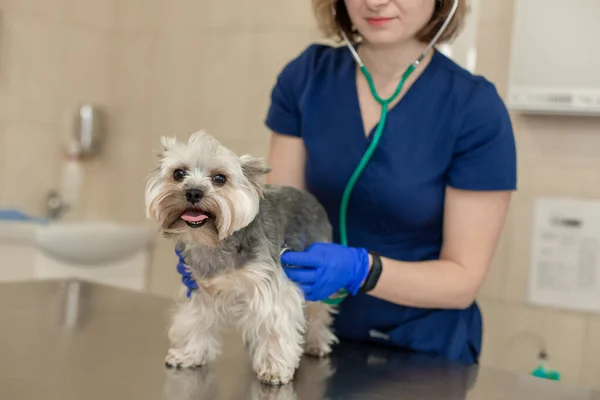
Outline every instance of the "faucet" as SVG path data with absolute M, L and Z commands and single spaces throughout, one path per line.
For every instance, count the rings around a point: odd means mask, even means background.
M 64 212 L 65 212 L 70 208 L 68 204 L 64 202 L 57 191 L 53 190 L 47 194 L 46 200 L 47 218 L 51 220 L 56 220 L 60 218 Z

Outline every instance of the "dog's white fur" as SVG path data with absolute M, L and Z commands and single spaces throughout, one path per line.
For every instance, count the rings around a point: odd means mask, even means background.
M 182 285 L 178 299 L 178 308 L 168 334 L 171 346 L 165 361 L 169 366 L 188 367 L 202 366 L 214 360 L 220 353 L 220 333 L 226 325 L 232 324 L 240 330 L 252 360 L 252 366 L 261 382 L 272 384 L 286 384 L 292 380 L 303 353 L 321 357 L 330 353 L 332 344 L 338 340 L 330 329 L 333 308 L 322 302 L 306 302 L 298 286 L 289 280 L 268 251 L 259 249 L 258 254 L 248 265 L 205 277 L 190 267 L 200 288 L 186 298 L 187 288 Z M 247 156 L 238 157 L 202 131 L 193 135 L 186 146 L 173 139 L 163 139 L 164 152 L 159 167 L 148 180 L 146 194 L 147 214 L 156 220 L 164 233 L 183 242 L 187 253 L 191 255 L 191 264 L 204 262 L 202 257 L 227 261 L 226 255 L 222 255 L 221 243 L 236 231 L 248 225 L 258 215 L 262 186 L 244 176 L 242 165 L 254 165 L 257 161 Z M 186 203 L 180 192 L 189 187 L 202 187 L 206 194 L 206 204 L 216 216 L 215 228 L 209 241 L 203 235 L 204 228 L 192 229 L 177 222 L 175 226 L 170 220 L 184 209 Z M 224 169 L 230 177 L 231 188 L 224 192 L 211 186 L 209 171 L 214 168 Z M 190 172 L 188 178 L 179 184 L 169 180 L 173 168 L 179 168 L 186 164 Z M 268 247 L 264 238 L 259 245 Z

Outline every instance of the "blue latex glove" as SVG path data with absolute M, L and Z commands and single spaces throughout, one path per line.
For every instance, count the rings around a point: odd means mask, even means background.
M 320 301 L 328 298 L 342 289 L 345 289 L 354 296 L 362 285 L 369 271 L 369 256 L 366 249 L 349 247 L 330 243 L 315 243 L 303 252 L 296 252 L 288 251 L 281 255 L 281 262 L 288 278 L 297 283 L 303 291 L 306 299 L 310 301 Z
M 187 297 L 191 297 L 192 291 L 198 289 L 198 285 L 191 275 L 190 271 L 185 264 L 184 258 L 181 252 L 177 249 L 175 249 L 175 253 L 176 253 L 179 259 L 177 266 L 177 271 L 182 277 L 182 283 L 188 288 Z

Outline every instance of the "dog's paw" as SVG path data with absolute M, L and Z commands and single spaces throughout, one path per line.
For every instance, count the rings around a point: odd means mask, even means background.
M 315 343 L 311 344 L 307 344 L 304 349 L 304 353 L 311 356 L 320 358 L 328 356 L 332 351 L 331 346 L 326 343 Z
M 257 373 L 259 381 L 265 384 L 270 385 L 285 385 L 291 382 L 294 376 L 295 370 L 290 368 L 275 368 L 268 364 L 265 368 L 261 368 Z
M 200 367 L 206 364 L 206 361 L 201 357 L 196 354 L 187 354 L 182 351 L 177 349 L 170 348 L 165 359 L 165 365 L 170 368 L 191 368 Z
M 307 337 L 304 346 L 304 353 L 308 355 L 321 358 L 329 355 L 332 351 L 332 345 L 336 343 L 337 339 L 331 332 L 327 331 L 323 331 L 318 335 L 311 335 Z

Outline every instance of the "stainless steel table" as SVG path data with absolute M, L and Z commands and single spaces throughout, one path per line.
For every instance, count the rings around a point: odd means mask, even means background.
M 483 399 L 487 400 L 506 399 L 548 400 L 559 399 L 600 399 L 599 393 L 554 382 L 493 370 L 465 366 L 386 348 L 354 343 L 341 343 L 329 359 L 304 358 L 293 384 L 275 388 L 259 384 L 251 370 L 241 342 L 235 333 L 228 335 L 223 355 L 214 364 L 195 370 L 174 370 L 164 367 L 164 358 L 167 347 L 166 332 L 171 300 L 77 281 L 0 284 L 0 400 L 105 400 L 138 399 L 148 400 L 255 399 L 275 400 L 366 399 Z

